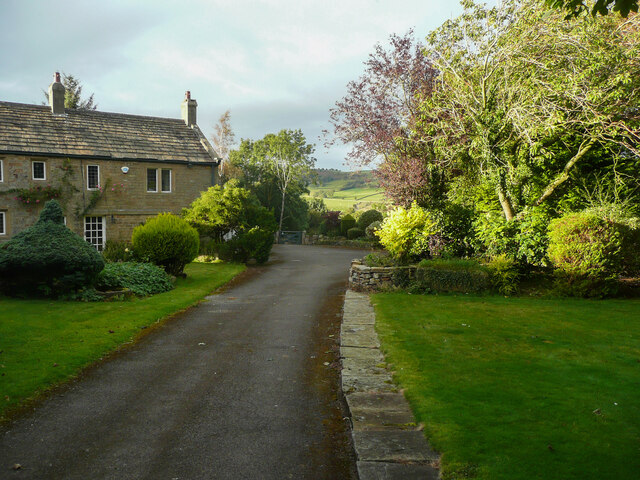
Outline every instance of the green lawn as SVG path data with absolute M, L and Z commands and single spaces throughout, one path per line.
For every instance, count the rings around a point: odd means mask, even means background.
M 397 293 L 373 295 L 377 318 L 376 326 L 387 358 L 419 421 L 425 423 L 425 433 L 435 448 L 442 453 L 442 472 L 445 479 L 474 478 L 496 480 L 606 479 L 629 480 L 640 478 L 640 300 L 611 300 L 547 299 L 459 296 L 420 296 Z
M 154 296 L 126 301 L 92 303 L 0 298 L 0 420 L 7 413 L 27 400 L 36 397 L 52 386 L 76 376 L 82 368 L 95 362 L 109 352 L 124 344 L 133 340 L 147 327 L 152 326 L 173 313 L 191 306 L 242 271 L 245 266 L 232 264 L 202 264 L 194 263 L 186 266 L 187 279 L 177 279 L 175 290 Z

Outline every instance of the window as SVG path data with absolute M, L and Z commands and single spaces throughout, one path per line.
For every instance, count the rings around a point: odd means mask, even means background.
M 104 217 L 85 217 L 85 240 L 92 245 L 99 251 L 103 250 L 105 242 L 104 221 Z
M 3 161 L 4 160 L 0 159 L 0 182 L 1 184 L 4 180 L 3 169 Z
M 171 169 L 162 169 L 161 172 L 161 191 L 167 193 L 171 192 Z
M 6 216 L 4 211 L 0 211 L 0 235 L 6 235 Z
M 157 184 L 157 169 L 153 168 L 148 168 L 147 171 L 147 192 L 156 192 L 158 191 Z
M 100 187 L 99 176 L 99 165 L 87 165 L 87 188 L 90 190 L 96 190 Z
M 32 179 L 35 180 L 46 180 L 46 173 L 45 162 L 39 161 L 32 161 Z

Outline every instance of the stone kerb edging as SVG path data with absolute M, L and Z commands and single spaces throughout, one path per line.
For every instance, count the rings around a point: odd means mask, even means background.
M 394 274 L 399 271 L 403 271 L 408 278 L 415 278 L 416 266 L 386 267 L 370 267 L 364 264 L 359 260 L 352 260 L 349 276 L 349 288 L 356 291 L 373 291 L 392 287 L 394 283 L 393 280 Z
M 377 334 L 374 329 L 375 315 L 367 294 L 350 290 L 346 291 L 341 331 L 342 388 L 346 398 L 352 421 L 352 435 L 357 457 L 357 467 L 360 480 L 388 479 L 407 480 L 418 479 L 435 480 L 440 472 L 433 466 L 438 461 L 438 455 L 432 451 L 418 426 L 406 400 L 394 384 L 390 372 L 386 369 Z

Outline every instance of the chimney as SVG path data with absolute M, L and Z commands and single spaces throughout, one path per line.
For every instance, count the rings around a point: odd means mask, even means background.
M 51 107 L 53 115 L 60 115 L 65 113 L 65 109 L 64 105 L 65 99 L 65 88 L 60 81 L 60 73 L 56 72 L 54 75 L 54 81 L 49 87 L 49 103 Z
M 197 104 L 196 100 L 191 99 L 191 95 L 190 91 L 186 91 L 185 98 L 181 105 L 182 118 L 188 126 L 196 125 L 196 118 Z

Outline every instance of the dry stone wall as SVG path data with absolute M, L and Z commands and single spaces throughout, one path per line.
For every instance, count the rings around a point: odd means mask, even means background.
M 406 279 L 411 279 L 415 278 L 416 266 L 388 267 L 370 267 L 364 264 L 359 260 L 353 260 L 351 264 L 349 279 L 349 286 L 352 290 L 359 291 L 374 291 L 389 288 L 397 285 L 396 277 L 400 276 Z

